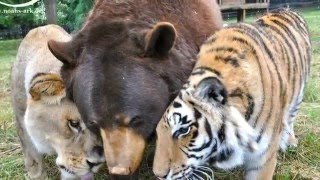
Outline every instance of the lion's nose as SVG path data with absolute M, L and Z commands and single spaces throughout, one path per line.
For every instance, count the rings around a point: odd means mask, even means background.
M 165 173 L 158 173 L 154 171 L 154 173 L 158 179 L 163 180 L 165 180 L 167 177 L 169 173 L 169 171 L 168 171 Z
M 100 165 L 101 163 L 102 162 L 94 163 L 87 160 L 86 161 L 90 168 L 91 169 L 96 166 Z
M 129 175 L 131 173 L 129 168 L 121 167 L 111 167 L 110 169 L 109 167 L 109 172 L 110 174 L 121 175 Z
M 95 148 L 94 146 L 92 150 L 93 152 L 94 153 L 100 156 L 103 156 L 104 152 L 103 147 L 101 146 L 95 146 Z

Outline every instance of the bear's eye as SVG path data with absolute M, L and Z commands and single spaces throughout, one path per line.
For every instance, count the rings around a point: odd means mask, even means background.
M 134 117 L 130 120 L 130 121 L 129 125 L 133 127 L 138 126 L 144 123 L 143 122 L 143 121 L 141 117 L 140 116 L 136 116 Z
M 191 129 L 191 127 L 183 127 L 181 128 L 174 133 L 173 136 L 174 138 L 178 138 L 184 136 L 186 136 L 188 133 L 189 135 L 189 133 Z
M 94 126 L 98 124 L 94 121 L 87 121 L 86 125 L 89 126 Z
M 81 129 L 80 122 L 77 120 L 68 120 L 68 124 L 70 128 L 78 131 L 78 133 Z

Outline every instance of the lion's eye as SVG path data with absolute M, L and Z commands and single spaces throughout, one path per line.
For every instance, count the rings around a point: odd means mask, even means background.
M 73 129 L 77 129 L 75 130 L 79 131 L 81 130 L 80 122 L 76 120 L 69 120 L 68 123 L 69 127 Z
M 192 127 L 185 127 L 181 128 L 174 133 L 173 136 L 176 138 L 178 138 L 186 135 L 190 132 L 191 128 Z

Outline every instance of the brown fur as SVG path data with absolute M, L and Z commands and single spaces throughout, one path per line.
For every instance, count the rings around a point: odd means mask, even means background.
M 108 159 L 107 163 L 109 170 L 111 174 L 124 174 L 122 175 L 130 174 L 136 171 L 136 168 L 138 168 L 142 158 L 143 154 L 139 153 L 139 156 L 135 155 L 137 151 L 139 152 L 143 151 L 145 147 L 145 143 L 144 139 L 133 131 L 127 128 L 120 128 L 112 131 L 106 130 L 101 129 L 101 134 L 103 138 L 105 151 L 106 159 Z M 124 142 L 125 136 L 129 136 L 130 138 L 129 142 Z M 130 157 L 122 157 L 123 153 L 124 154 Z M 131 165 L 129 169 L 127 169 L 129 163 Z
M 177 30 L 179 39 L 181 38 L 190 42 L 191 48 L 197 50 L 204 41 L 212 34 L 214 30 L 222 28 L 222 18 L 219 7 L 214 1 L 206 0 L 147 0 L 97 0 L 96 4 L 87 19 L 82 29 L 84 30 L 96 22 L 97 18 L 107 22 L 119 19 L 147 25 L 152 25 L 159 21 L 169 22 L 172 23 Z M 186 43 L 179 40 L 177 43 Z
M 109 167 L 109 170 L 114 168 L 120 169 L 125 165 L 126 170 L 120 171 L 133 173 L 138 168 L 147 140 L 151 138 L 160 117 L 171 99 L 173 99 L 187 78 L 195 62 L 199 48 L 206 38 L 216 30 L 222 28 L 222 20 L 219 8 L 215 1 L 199 0 L 119 0 L 98 0 L 89 15 L 80 32 L 76 34 L 70 42 L 62 43 L 51 41 L 48 45 L 55 56 L 64 63 L 61 73 L 67 88 L 67 92 L 76 102 L 84 119 L 94 132 L 104 132 L 103 136 L 114 133 L 118 135 L 108 135 L 115 141 L 121 142 L 122 149 L 129 148 L 133 149 L 138 148 L 134 152 L 124 151 L 118 151 L 118 145 L 110 146 L 105 144 L 111 140 L 104 137 L 105 145 L 109 149 L 105 152 L 107 157 L 118 157 L 111 163 L 116 167 Z M 128 120 L 129 124 L 119 124 L 116 115 L 121 114 Z M 138 140 L 137 144 L 130 142 L 132 138 Z M 141 137 L 145 143 L 140 143 L 140 139 L 135 137 Z M 118 152 L 115 156 L 111 152 Z M 127 164 L 121 164 L 124 160 Z M 124 127 L 126 130 L 119 130 Z

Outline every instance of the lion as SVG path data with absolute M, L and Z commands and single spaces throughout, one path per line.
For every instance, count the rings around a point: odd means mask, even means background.
M 42 159 L 44 154 L 50 155 L 57 154 L 56 163 L 61 173 L 61 179 L 93 179 L 92 172 L 96 172 L 105 160 L 104 159 L 102 143 L 98 136 L 89 131 L 82 120 L 78 110 L 74 103 L 66 97 L 66 93 L 64 83 L 60 75 L 60 70 L 62 63 L 55 58 L 50 52 L 47 46 L 47 42 L 51 39 L 63 41 L 70 40 L 70 35 L 57 25 L 49 25 L 32 29 L 26 36 L 21 43 L 12 70 L 12 93 L 13 107 L 16 119 L 17 128 L 23 151 L 26 169 L 30 179 L 43 179 L 47 178 Z

